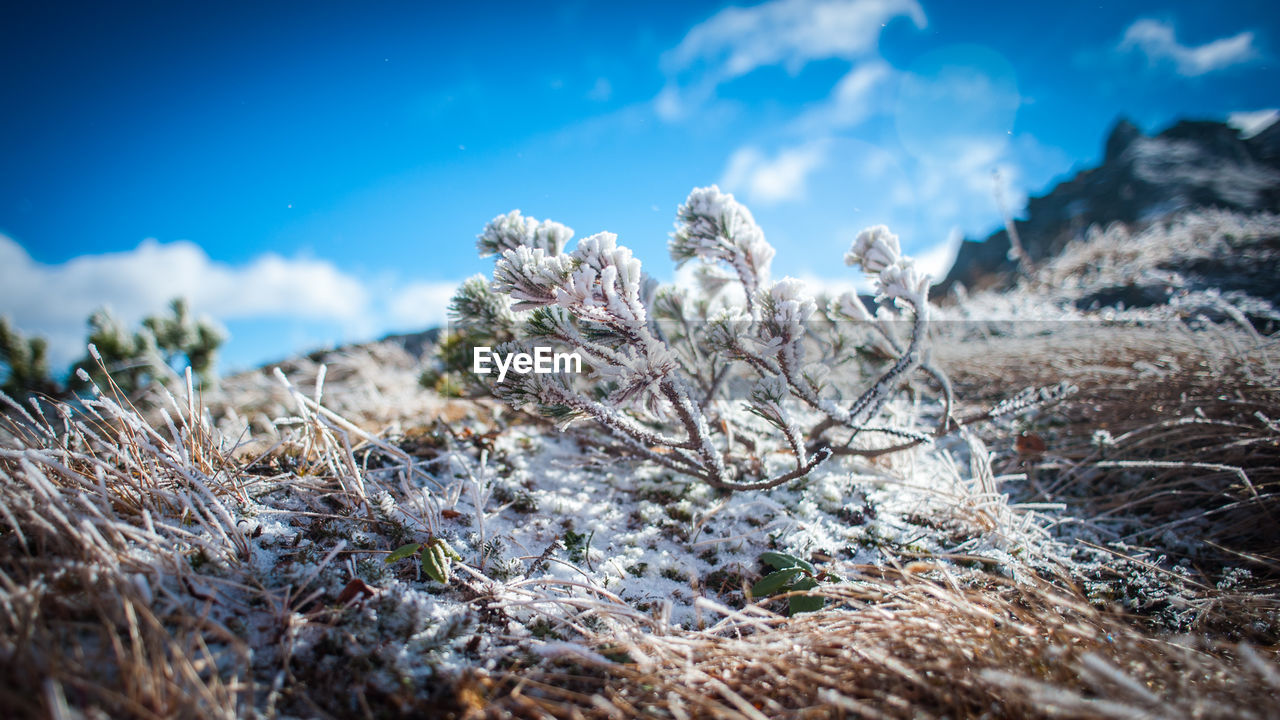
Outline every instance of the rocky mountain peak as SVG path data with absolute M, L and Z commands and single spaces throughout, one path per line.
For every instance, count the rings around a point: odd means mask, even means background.
M 1116 162 L 1133 141 L 1143 136 L 1140 129 L 1126 117 L 1120 117 L 1109 134 L 1105 146 L 1105 157 L 1104 162 Z
M 1119 222 L 1142 225 L 1180 210 L 1205 207 L 1244 211 L 1280 210 L 1280 123 L 1246 139 L 1232 126 L 1217 121 L 1183 120 L 1153 136 L 1146 136 L 1131 120 L 1119 118 L 1106 139 L 1102 164 L 1079 172 L 1042 196 L 1029 198 L 1024 219 L 1015 221 L 1022 245 L 1034 263 L 1058 255 L 1069 242 L 1083 238 L 1090 226 Z M 949 273 L 933 293 L 940 298 L 959 282 L 970 289 L 1004 289 L 1015 280 L 1015 263 L 1007 257 L 1011 242 L 1003 229 L 980 241 L 965 240 Z

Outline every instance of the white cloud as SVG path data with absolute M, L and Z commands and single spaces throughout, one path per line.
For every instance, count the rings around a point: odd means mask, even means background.
M 81 256 L 59 264 L 39 264 L 13 239 L 0 234 L 0 308 L 23 332 L 47 337 L 51 366 L 61 367 L 83 356 L 88 315 L 105 306 L 125 325 L 135 326 L 147 315 L 162 311 L 173 297 L 186 297 L 193 311 L 224 323 L 245 320 L 315 321 L 334 324 L 345 339 L 362 339 L 395 325 L 404 328 L 419 320 L 426 324 L 443 321 L 449 283 L 411 285 L 399 291 L 381 286 L 374 293 L 367 284 L 328 261 L 264 254 L 243 265 L 235 266 L 212 260 L 199 245 L 184 241 L 163 244 L 149 239 L 130 251 Z M 302 348 L 275 348 L 269 352 L 292 352 Z
M 662 58 L 668 81 L 651 106 L 664 119 L 700 117 L 731 102 L 710 102 L 720 85 L 766 67 L 781 67 L 794 74 L 815 60 L 838 59 L 847 62 L 845 74 L 827 90 L 826 97 L 797 111 L 792 119 L 729 154 L 719 183 L 751 204 L 778 247 L 835 248 L 837 235 L 871 224 L 888 222 L 919 255 L 918 263 L 936 278 L 946 275 L 962 232 L 980 238 L 1001 224 L 992 173 L 999 170 L 1008 211 L 1018 213 L 1028 193 L 1071 166 L 1063 152 L 1040 145 L 1033 136 L 1013 132 L 1024 101 L 1015 66 L 993 48 L 967 43 L 937 47 L 902 68 L 891 64 L 878 52 L 882 28 L 892 20 L 906 17 L 922 29 L 928 21 L 916 0 L 831 1 L 815 0 L 776 0 L 752 7 L 725 9 L 689 31 L 681 43 Z M 848 132 L 872 119 L 891 120 L 894 132 L 875 145 Z M 785 268 L 820 286 L 847 288 L 853 280 L 826 280 L 824 266 L 801 263 Z M 821 221 L 813 210 L 824 207 Z M 865 291 L 871 286 L 853 282 Z
M 821 166 L 824 161 L 826 142 L 816 141 L 802 146 L 784 149 L 771 159 L 758 149 L 753 147 L 739 148 L 730 158 L 720 183 L 726 189 L 737 192 L 744 191 L 751 201 L 767 205 L 803 199 L 807 194 L 806 181 L 810 174 Z
M 691 106 L 705 101 L 719 84 L 748 74 L 760 68 L 781 65 L 794 74 L 811 61 L 830 58 L 853 60 L 875 54 L 881 29 L 890 21 L 899 17 L 908 17 L 921 29 L 928 22 L 917 0 L 774 0 L 751 8 L 728 7 L 692 28 L 678 45 L 663 55 L 662 65 L 669 79 L 668 84 L 655 100 L 655 109 L 662 118 L 670 120 L 683 116 Z
M 392 328 L 399 330 L 415 330 L 443 324 L 447 317 L 447 309 L 459 283 L 445 281 L 443 282 L 420 282 L 411 284 L 392 295 L 387 304 L 388 313 Z
M 686 116 L 687 110 L 678 87 L 668 83 L 653 100 L 653 108 L 658 117 L 669 122 L 678 120 Z
M 697 64 L 709 65 L 710 73 L 721 81 L 744 75 L 763 66 L 783 64 L 794 72 L 812 60 L 835 57 L 851 59 L 873 51 L 882 28 L 889 20 L 902 16 L 910 17 L 918 27 L 924 27 L 927 19 L 916 0 L 774 0 L 751 8 L 728 7 L 691 29 L 679 45 L 664 56 L 663 63 L 668 72 L 677 73 Z
M 949 152 L 919 158 L 915 169 L 917 206 L 927 209 L 934 218 L 934 236 L 947 235 L 947 227 L 960 225 L 966 232 L 980 234 L 993 224 L 1001 222 L 998 208 L 996 173 L 999 173 L 999 191 L 1008 210 L 1014 213 L 1026 203 L 1026 185 L 1019 164 L 1013 161 L 1010 144 L 1003 138 L 957 138 L 948 143 Z
M 917 268 L 930 275 L 935 283 L 941 280 L 946 276 L 954 262 L 960 245 L 963 240 L 963 234 L 958 228 L 954 228 L 946 240 L 938 243 L 922 252 L 915 255 L 914 260 Z
M 898 138 L 906 151 L 914 155 L 951 158 L 955 150 L 948 146 L 958 139 L 965 141 L 978 138 L 1007 141 L 1023 102 L 1015 68 L 1003 55 L 985 46 L 962 44 L 938 48 L 917 59 L 909 69 L 900 73 L 899 92 L 892 105 Z
M 1151 63 L 1172 62 L 1179 74 L 1189 77 L 1198 76 L 1255 59 L 1259 55 L 1254 45 L 1254 32 L 1246 31 L 1230 37 L 1221 38 L 1195 47 L 1186 46 L 1177 41 L 1174 26 L 1170 23 L 1148 18 L 1135 21 L 1126 31 L 1118 49 L 1124 51 L 1136 49 L 1145 54 Z
M 1008 214 L 1018 216 L 1024 208 L 1029 194 L 1047 186 L 1048 182 L 1071 167 L 1071 157 L 1060 149 L 1043 145 L 1032 135 L 1021 134 L 1013 136 L 956 137 L 939 144 L 927 155 L 916 156 L 909 161 L 907 173 L 913 181 L 902 197 L 894 198 L 894 202 L 916 209 L 918 221 L 913 239 L 927 248 L 919 251 L 919 257 L 934 259 L 939 263 L 926 269 L 938 279 L 943 275 L 952 258 L 943 263 L 945 243 L 933 244 L 946 237 L 952 243 L 956 229 L 971 238 L 980 239 L 1002 225 L 1001 203 Z
M 1244 138 L 1250 138 L 1269 128 L 1280 118 L 1280 110 L 1274 109 L 1264 109 L 1253 111 L 1242 111 L 1229 114 L 1227 123 L 1239 130 Z
M 854 67 L 839 81 L 826 101 L 808 110 L 795 121 L 794 128 L 801 133 L 822 133 L 855 126 L 876 112 L 878 107 L 885 104 L 884 99 L 876 97 L 877 93 L 885 88 L 896 75 L 895 71 L 887 64 L 879 60 L 870 60 Z

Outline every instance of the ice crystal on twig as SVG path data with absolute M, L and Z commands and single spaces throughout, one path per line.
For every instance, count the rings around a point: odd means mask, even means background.
M 548 220 L 539 222 L 531 218 L 523 217 L 520 211 L 516 210 L 492 219 L 477 240 L 477 247 L 481 257 L 500 255 L 508 250 L 523 247 L 541 249 L 548 254 L 555 255 L 560 254 L 573 235 L 573 230 L 564 225 Z

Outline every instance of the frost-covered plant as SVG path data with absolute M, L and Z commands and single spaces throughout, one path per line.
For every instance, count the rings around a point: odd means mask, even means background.
M 451 324 L 442 337 L 436 355 L 436 365 L 424 372 L 422 383 L 439 391 L 445 386 L 486 390 L 486 386 L 471 372 L 470 348 L 481 346 L 498 346 L 516 339 L 518 320 L 507 299 L 492 292 L 489 280 L 480 274 L 463 281 L 451 302 Z M 549 220 L 540 222 L 523 216 L 518 210 L 493 219 L 477 239 L 477 248 L 481 258 L 496 255 L 518 248 L 536 248 L 554 255 L 560 254 L 573 235 L 573 230 L 563 225 Z
M 509 374 L 491 390 L 515 409 L 531 407 L 566 424 L 582 417 L 596 421 L 621 448 L 722 489 L 765 489 L 803 477 L 834 454 L 851 452 L 853 438 L 862 432 L 888 433 L 916 444 L 928 438 L 908 429 L 876 425 L 881 412 L 908 374 L 922 364 L 922 343 L 929 316 L 928 280 L 900 250 L 898 238 L 881 225 L 859 233 L 844 260 L 874 278 L 881 310 L 873 315 L 856 295 L 819 303 L 796 279 L 769 280 L 773 251 L 747 208 L 713 186 L 694 190 L 681 208 L 669 248 L 677 264 L 700 260 L 698 291 L 658 286 L 642 272 L 640 262 L 607 231 L 582 239 L 571 253 L 563 251 L 573 231 L 554 222 L 536 222 L 515 212 L 494 219 L 479 237 L 481 255 L 499 254 L 491 282 L 479 276 L 464 283 L 451 308 L 455 328 L 508 353 L 548 344 L 578 352 L 588 368 L 583 377 L 560 374 Z M 867 382 L 857 355 L 863 345 L 843 333 L 849 329 L 873 329 L 874 346 L 891 361 Z M 904 339 L 890 326 L 902 319 L 910 320 Z M 848 380 L 863 387 L 854 393 Z M 772 468 L 781 457 L 787 466 Z
M 76 391 L 85 390 L 95 383 L 100 387 L 114 386 L 129 395 L 154 381 L 164 382 L 181 376 L 181 371 L 188 366 L 206 385 L 216 381 L 216 352 L 225 339 L 223 332 L 208 320 L 192 318 L 185 299 L 175 298 L 169 305 L 169 314 L 147 316 L 138 330 L 129 330 L 104 308 L 94 312 L 88 319 L 89 333 L 86 343 L 94 348 L 91 354 L 78 361 L 74 367 L 84 370 L 89 379 L 81 378 L 78 372 L 72 374 L 68 388 Z M 46 356 L 47 341 L 41 337 L 26 338 L 10 325 L 7 318 L 0 318 L 0 367 L 4 370 L 2 391 L 18 398 L 28 393 L 40 393 L 52 396 L 63 394 L 64 388 L 51 377 Z
M 59 390 L 57 384 L 51 377 L 46 355 L 47 343 L 42 337 L 27 338 L 11 325 L 7 317 L 0 316 L 0 366 L 5 372 L 3 383 L 0 383 L 0 390 L 13 397 L 22 397 L 29 393 L 56 394 Z
M 138 330 L 130 331 L 105 309 L 97 311 L 90 318 L 88 343 L 97 355 L 84 358 L 78 364 L 99 387 L 106 387 L 113 383 L 129 395 L 153 382 L 163 382 L 179 377 L 178 369 L 189 366 L 195 375 L 207 384 L 216 381 L 215 367 L 217 350 L 225 340 L 224 334 L 208 320 L 192 318 L 185 300 L 177 298 L 171 301 L 169 314 L 147 316 Z M 86 381 L 78 380 L 80 387 L 88 386 Z
M 152 335 L 165 363 L 170 366 L 189 366 L 196 375 L 206 382 L 213 381 L 217 350 L 225 340 L 224 333 L 208 320 L 192 318 L 185 298 L 175 298 L 169 303 L 170 314 L 149 316 L 143 320 L 143 326 Z

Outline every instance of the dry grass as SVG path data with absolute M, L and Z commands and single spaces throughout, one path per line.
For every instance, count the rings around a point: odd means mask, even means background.
M 1120 577 L 1144 565 L 1124 558 L 1163 559 L 1162 568 L 1181 562 L 1180 572 L 1162 574 L 1163 581 L 1181 586 L 1182 600 L 1191 603 L 1195 622 L 1185 627 L 1228 637 L 1276 642 L 1274 628 L 1261 635 L 1250 631 L 1254 618 L 1280 609 L 1280 393 L 1279 343 L 1241 331 L 1215 327 L 1195 333 L 1174 322 L 1141 328 L 1089 324 L 1060 330 L 1051 338 L 1002 338 L 952 347 L 945 361 L 961 397 L 978 402 L 995 387 L 1037 383 L 1051 377 L 1070 381 L 1081 390 L 1051 413 L 1024 425 L 1046 444 L 1043 454 L 1002 446 L 996 466 L 1007 472 L 1025 472 L 1029 478 L 1020 500 L 1066 503 L 1075 517 L 1086 519 L 1095 540 L 1116 555 L 1108 571 Z M 1235 567 L 1248 569 L 1254 576 L 1246 582 L 1223 582 Z
M 106 398 L 89 402 L 81 415 L 64 405 L 46 402 L 29 410 L 10 404 L 3 433 L 9 441 L 0 451 L 5 556 L 0 565 L 0 700 L 10 716 L 71 717 L 71 707 L 94 707 L 116 717 L 163 718 L 185 716 L 235 717 L 251 698 L 245 642 L 205 613 L 185 611 L 159 612 L 162 575 L 182 582 L 193 574 L 184 554 L 172 550 L 185 546 L 213 558 L 232 556 L 244 548 L 244 538 L 220 504 L 220 498 L 240 491 L 229 477 L 221 450 L 210 443 L 209 429 L 192 404 L 182 405 L 171 397 L 164 434 L 145 424 L 133 409 Z M 185 518 L 187 527 L 206 530 L 218 540 L 208 540 L 170 518 Z
M 1250 334 L 1217 328 L 1195 334 L 1178 325 L 1139 328 L 1080 324 L 1054 327 L 1054 334 L 1010 334 L 938 346 L 936 357 L 954 379 L 958 396 L 979 408 L 1019 389 L 1067 380 L 1081 388 L 1067 403 L 1022 424 L 1047 442 L 1043 453 L 998 446 L 997 468 L 1029 475 L 1024 501 L 1066 502 L 1083 518 L 1124 517 L 1131 532 L 1110 538 L 1109 562 L 1093 568 L 1113 584 L 1141 574 L 1173 587 L 1170 601 L 1191 611 L 1195 634 L 1177 635 L 1077 586 L 1084 577 L 1055 576 L 1016 584 L 998 576 L 917 562 L 897 570 L 866 568 L 854 587 L 830 591 L 846 608 L 788 620 L 751 608 L 729 614 L 719 627 L 698 633 L 614 635 L 595 639 L 632 662 L 607 665 L 581 658 L 553 670 L 543 666 L 516 668 L 489 691 L 488 717 L 1056 717 L 1272 717 L 1280 703 L 1280 665 L 1276 664 L 1274 626 L 1256 631 L 1254 621 L 1280 612 L 1275 586 L 1280 482 L 1280 376 L 1272 359 L 1280 347 Z M 1178 573 L 1142 560 L 1145 543 L 1173 558 L 1190 552 L 1197 573 Z M 1248 566 L 1256 578 L 1240 587 L 1214 587 L 1224 566 Z M 1192 526 L 1206 542 L 1159 548 L 1167 531 Z M 1110 442 L 1097 442 L 1098 430 L 1110 432 Z M 475 697 L 474 684 L 459 697 Z
M 70 708 L 96 708 L 112 717 L 161 718 L 184 717 L 232 718 L 242 715 L 252 702 L 247 645 L 223 626 L 194 614 L 156 615 L 136 584 L 102 574 L 86 565 L 80 573 L 62 573 L 56 586 L 16 583 L 12 587 L 21 593 L 7 604 L 3 632 L 17 642 L 0 657 L 0 674 L 6 681 L 0 688 L 0 703 L 8 717 L 73 717 Z
M 522 668 L 502 676 L 501 692 L 484 707 L 485 717 L 714 717 L 718 718 L 849 717 L 887 718 L 1154 717 L 1254 718 L 1271 716 L 1280 694 L 1280 677 L 1273 654 L 1241 645 L 1199 643 L 1191 638 L 1155 638 L 1093 606 L 1061 582 L 1014 583 L 988 575 L 916 566 L 900 572 L 871 568 L 851 586 L 832 590 L 827 594 L 847 607 L 787 620 L 755 608 L 730 613 L 716 628 L 694 633 L 598 638 L 632 661 L 624 663 L 564 663 L 558 668 Z
M 238 427 L 261 428 L 249 453 L 235 430 L 220 432 L 193 394 L 161 400 L 146 416 L 107 399 L 89 403 L 75 417 L 65 405 L 9 409 L 0 456 L 0 708 L 12 717 L 224 717 L 351 714 L 349 697 L 362 716 L 543 717 L 1267 717 L 1280 702 L 1274 630 L 1250 630 L 1252 621 L 1277 611 L 1273 583 L 1280 399 L 1272 343 L 1242 332 L 1080 327 L 1045 336 L 1010 336 L 938 346 L 937 359 L 952 374 L 960 398 L 982 407 L 1023 387 L 1069 380 L 1082 388 L 1068 403 L 1023 423 L 1046 441 L 1043 455 L 997 446 L 997 473 L 1028 473 L 1024 499 L 1068 503 L 1113 552 L 1136 556 L 1145 544 L 1192 557 L 1200 573 L 1179 576 L 1153 560 L 1111 558 L 1078 575 L 1043 558 L 1018 570 L 1019 582 L 938 559 L 859 569 L 853 583 L 826 589 L 837 609 L 788 620 L 759 605 L 734 610 L 703 601 L 707 630 L 664 629 L 628 608 L 562 600 L 563 624 L 575 633 L 556 661 L 532 654 L 509 657 L 501 667 L 398 693 L 366 691 L 361 673 L 350 666 L 318 667 L 293 654 L 294 638 L 309 629 L 341 631 L 352 609 L 316 595 L 313 577 L 277 577 L 270 586 L 246 564 L 248 528 L 227 511 L 283 477 L 313 531 L 327 521 L 376 525 L 375 495 L 400 492 L 362 467 L 372 453 L 412 474 L 412 458 L 320 404 L 324 371 L 315 370 L 312 393 L 278 383 L 268 413 L 291 416 L 288 424 L 267 426 L 247 418 Z M 1170 599 L 1195 611 L 1194 635 L 1176 635 L 1125 613 L 1089 587 L 1144 572 L 1176 588 Z M 1231 563 L 1255 570 L 1253 582 L 1218 590 L 1214 574 Z M 1197 529 L 1216 545 L 1163 547 L 1168 530 Z M 476 613 L 498 612 L 503 601 L 476 584 L 467 596 Z M 268 645 L 252 647 L 232 619 L 253 614 Z M 350 371 L 354 392 L 380 397 L 376 376 Z M 353 556 L 338 543 L 313 571 Z M 1097 429 L 1110 432 L 1110 443 L 1094 442 Z M 329 404 L 363 406 L 346 395 Z
M 387 489 L 369 480 L 355 449 L 386 453 L 383 464 L 406 463 L 403 472 L 421 474 L 405 452 L 374 437 L 320 404 L 326 372 L 318 370 L 309 396 L 287 381 L 260 402 L 286 420 L 253 438 L 246 428 L 263 421 L 229 422 L 235 436 L 221 432 L 189 382 L 180 398 L 154 387 L 144 410 L 133 406 L 113 386 L 75 406 L 52 401 L 20 405 L 0 394 L 0 618 L 0 716 L 13 717 L 229 718 L 278 714 L 325 715 L 304 683 L 323 674 L 295 660 L 295 647 L 303 637 L 318 638 L 349 616 L 350 604 L 331 596 L 317 579 L 327 567 L 369 556 L 328 532 L 335 523 L 344 528 L 394 525 L 374 516 L 369 496 Z M 287 554 L 313 558 L 262 569 L 251 512 L 264 509 L 282 516 L 302 547 Z M 334 697 L 360 691 L 361 673 L 347 667 L 327 678 Z M 355 376 L 343 399 L 378 392 Z M 250 500 L 265 495 L 287 497 L 274 508 Z M 376 360 L 375 354 L 357 359 L 356 370 Z M 423 707 L 429 696 L 404 707 Z
M 1277 504 L 1280 480 L 1280 372 L 1272 358 L 1280 352 L 1280 342 L 1227 333 L 1208 337 L 1167 326 L 1146 330 L 1095 326 L 1081 329 L 1078 338 L 1060 337 L 1057 349 L 1044 340 L 1010 340 L 969 347 L 947 359 L 959 395 L 976 402 L 999 386 L 1034 384 L 1051 377 L 1069 381 L 1081 389 L 1038 428 L 1048 442 L 1045 453 L 1026 466 L 1039 472 L 1040 498 L 1051 501 L 1069 498 L 1088 503 L 1091 517 L 1122 512 L 1142 516 L 1149 525 L 1143 538 L 1169 528 L 1184 511 L 1197 510 L 1209 523 L 1210 539 L 1237 551 L 1280 558 L 1280 508 Z

